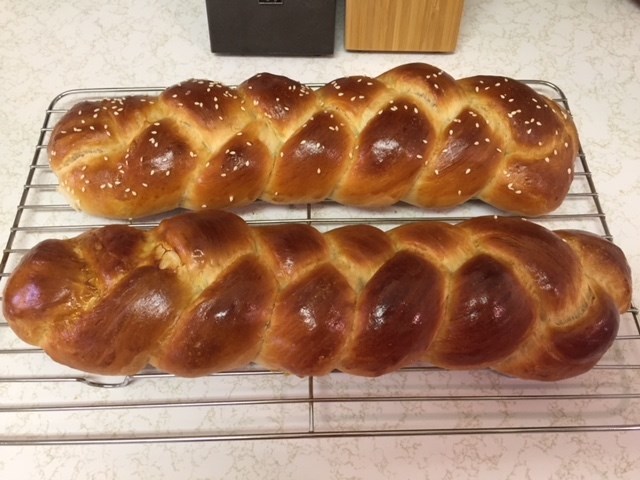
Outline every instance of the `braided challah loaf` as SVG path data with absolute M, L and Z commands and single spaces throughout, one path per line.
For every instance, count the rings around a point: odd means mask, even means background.
M 506 374 L 529 379 L 556 380 L 580 374 L 593 367 L 613 342 L 618 330 L 619 313 L 629 308 L 631 292 L 630 270 L 621 251 L 612 243 L 588 233 L 567 230 L 554 233 L 530 221 L 504 217 L 479 217 L 454 226 L 437 222 L 410 223 L 387 232 L 365 225 L 340 227 L 324 234 L 305 224 L 251 227 L 231 212 L 206 210 L 176 215 L 149 231 L 119 225 L 99 228 L 67 240 L 46 240 L 31 250 L 11 275 L 4 293 L 4 313 L 11 328 L 25 341 L 42 347 L 54 360 L 82 370 L 103 374 L 133 374 L 149 364 L 181 376 L 196 376 L 240 367 L 250 362 L 302 376 L 326 374 L 336 369 L 356 375 L 375 376 L 423 361 L 448 369 L 490 368 Z
M 74 106 L 55 126 L 48 145 L 50 163 L 72 205 L 91 214 L 119 218 L 135 218 L 183 207 L 191 209 L 241 207 L 258 199 L 275 204 L 310 203 L 330 199 L 343 204 L 375 208 L 403 201 L 423 207 L 453 207 L 475 197 L 503 210 L 531 216 L 552 212 L 564 199 L 571 183 L 580 141 L 571 118 L 555 103 L 521 82 L 502 77 L 480 76 L 457 80 L 433 66 L 418 63 L 399 66 L 375 78 L 360 76 L 340 78 L 315 91 L 289 78 L 263 73 L 250 78 L 236 88 L 204 80 L 190 80 L 167 89 L 158 96 L 134 96 L 83 102 Z

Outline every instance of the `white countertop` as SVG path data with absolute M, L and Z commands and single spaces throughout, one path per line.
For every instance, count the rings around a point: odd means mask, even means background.
M 36 0 L 3 2 L 0 14 L 0 77 L 2 88 L 0 107 L 0 187 L 0 241 L 5 244 L 44 117 L 44 111 L 57 93 L 74 88 L 98 87 L 165 86 L 195 76 L 235 84 L 260 71 L 280 73 L 304 82 L 325 82 L 350 73 L 376 75 L 396 65 L 412 61 L 431 62 L 456 77 L 485 73 L 520 78 L 543 79 L 557 84 L 567 96 L 614 240 L 626 253 L 634 275 L 634 304 L 639 304 L 640 252 L 640 134 L 640 3 L 632 0 L 467 0 L 457 50 L 454 54 L 381 54 L 345 52 L 342 28 L 337 28 L 336 51 L 332 57 L 308 58 L 218 56 L 210 52 L 204 0 L 164 1 L 55 2 Z M 150 478 L 223 478 L 386 479 L 431 478 L 436 479 L 489 478 L 493 479 L 640 478 L 640 431 L 616 432 L 441 435 L 390 437 L 114 445 L 42 446 L 0 446 L 0 476 L 4 478 L 91 478 L 95 479 Z M 622 405 L 630 422 L 637 422 L 638 400 Z M 0 407 L 4 406 L 2 387 L 0 383 Z

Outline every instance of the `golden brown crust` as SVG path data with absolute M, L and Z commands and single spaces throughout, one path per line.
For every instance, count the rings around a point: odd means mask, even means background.
M 530 221 L 504 217 L 480 217 L 453 225 L 435 222 L 410 223 L 386 232 L 367 225 L 346 226 L 323 234 L 305 224 L 251 227 L 237 216 L 225 211 L 206 210 L 175 216 L 146 232 L 122 225 L 99 228 L 69 240 L 46 240 L 27 253 L 6 284 L 3 307 L 7 322 L 21 339 L 43 348 L 56 360 L 78 369 L 105 374 L 133 374 L 149 363 L 180 376 L 195 376 L 236 368 L 251 362 L 302 376 L 326 374 L 335 369 L 358 375 L 377 376 L 423 360 L 450 369 L 491 368 L 513 376 L 544 380 L 556 380 L 580 374 L 594 366 L 615 340 L 620 313 L 630 306 L 631 276 L 625 257 L 615 244 L 589 233 L 565 230 L 554 233 Z
M 368 376 L 377 376 L 414 363 L 422 356 L 429 346 L 437 329 L 442 321 L 444 290 L 444 278 L 435 266 L 412 253 L 400 251 L 381 267 L 369 281 L 360 294 L 354 328 L 349 347 L 345 349 L 345 354 L 339 366 L 341 370 L 354 374 Z
M 289 78 L 267 73 L 257 74 L 235 88 L 196 78 L 170 87 L 155 97 L 134 96 L 79 103 L 55 125 L 48 146 L 51 167 L 60 179 L 61 189 L 77 207 L 91 214 L 120 218 L 140 217 L 182 207 L 193 209 L 240 207 L 259 199 L 272 203 L 313 203 L 328 199 L 351 205 L 374 208 L 403 201 L 426 208 L 455 206 L 475 197 L 503 210 L 533 216 L 547 213 L 559 206 L 569 190 L 580 142 L 573 121 L 558 105 L 519 81 L 501 77 L 479 76 L 458 80 L 430 65 L 412 62 L 392 69 L 375 78 L 356 76 L 338 78 L 315 91 Z

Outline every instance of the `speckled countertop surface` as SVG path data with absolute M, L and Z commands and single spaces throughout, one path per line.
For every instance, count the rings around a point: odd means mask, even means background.
M 0 235 L 4 246 L 48 103 L 60 92 L 74 88 L 97 87 L 165 86 L 195 76 L 235 84 L 260 71 L 280 73 L 305 82 L 325 82 L 344 75 L 359 73 L 375 75 L 393 66 L 410 61 L 424 61 L 439 66 L 456 77 L 484 73 L 548 80 L 560 86 L 569 100 L 614 240 L 623 248 L 635 273 L 634 288 L 638 293 L 640 265 L 640 142 L 638 113 L 640 109 L 640 4 L 632 0 L 467 0 L 458 48 L 454 54 L 377 54 L 344 52 L 341 24 L 337 30 L 335 55 L 321 58 L 250 57 L 218 56 L 210 53 L 204 0 L 168 1 L 53 2 L 36 0 L 3 2 L 0 16 L 0 166 L 1 170 Z M 388 479 L 429 478 L 438 479 L 489 478 L 493 479 L 640 478 L 640 431 L 551 433 L 450 435 L 257 441 L 55 446 L 0 446 L 0 477 L 5 478 L 121 479 L 126 478 L 223 478 Z M 638 423 L 638 402 L 620 400 L 614 406 L 629 423 Z M 21 396 L 0 385 L 0 407 L 5 407 L 8 395 Z M 37 426 L 38 419 L 26 412 L 20 422 Z M 105 420 L 89 417 L 79 421 L 82 428 Z M 106 421 L 128 422 L 123 415 Z M 8 413 L 0 410 L 0 423 L 4 421 Z M 640 297 L 634 292 L 636 306 Z

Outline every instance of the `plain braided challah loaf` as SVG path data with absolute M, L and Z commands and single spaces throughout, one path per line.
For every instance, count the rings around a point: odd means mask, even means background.
M 624 255 L 614 244 L 589 233 L 573 231 L 552 232 L 532 222 L 504 217 L 480 217 L 454 226 L 436 222 L 410 223 L 385 232 L 369 225 L 345 226 L 323 234 L 304 224 L 251 227 L 231 212 L 208 210 L 182 214 L 163 221 L 157 228 L 145 231 L 126 226 L 107 226 L 67 240 L 47 240 L 30 250 L 10 277 L 4 293 L 4 313 L 11 328 L 25 341 L 42 347 L 53 359 L 81 370 L 104 374 L 133 374 L 149 364 L 181 376 L 196 376 L 240 367 L 250 362 L 302 376 L 326 374 L 336 369 L 356 375 L 377 376 L 423 360 L 447 369 L 489 368 L 522 378 L 556 380 L 580 374 L 591 368 L 612 344 L 618 330 L 619 314 L 630 306 L 631 276 Z
M 561 204 L 569 189 L 580 142 L 572 119 L 555 103 L 519 81 L 501 77 L 479 76 L 457 80 L 433 66 L 418 63 L 399 66 L 375 78 L 360 76 L 340 78 L 315 91 L 286 77 L 265 73 L 254 76 L 235 88 L 204 80 L 190 80 L 168 88 L 158 96 L 134 96 L 82 102 L 73 107 L 54 127 L 48 146 L 51 167 L 59 178 L 62 190 L 77 208 L 99 216 L 122 218 L 139 217 L 183 207 L 193 210 L 244 206 L 258 199 L 278 204 L 311 203 L 329 199 L 351 206 L 380 207 L 403 201 L 423 207 L 453 207 L 475 197 L 503 210 L 531 216 L 548 213 Z

